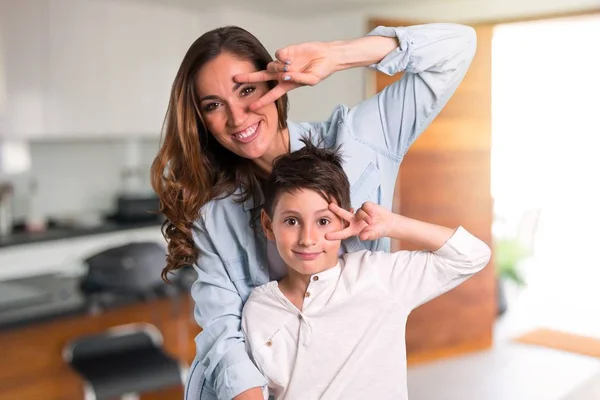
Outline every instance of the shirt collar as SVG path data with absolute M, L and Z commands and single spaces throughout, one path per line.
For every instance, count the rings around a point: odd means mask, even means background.
M 316 282 L 320 283 L 335 279 L 339 277 L 341 273 L 341 267 L 339 259 L 338 263 L 333 267 L 318 273 L 311 275 L 310 280 L 311 283 L 316 283 Z

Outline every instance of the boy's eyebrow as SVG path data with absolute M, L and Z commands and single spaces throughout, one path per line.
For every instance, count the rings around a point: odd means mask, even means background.
M 283 210 L 282 209 L 281 214 L 298 214 L 299 212 L 299 211 L 291 209 L 287 209 L 289 210 Z M 329 211 L 329 212 L 331 211 L 327 208 L 323 208 L 325 209 L 318 210 L 314 212 L 316 214 Z

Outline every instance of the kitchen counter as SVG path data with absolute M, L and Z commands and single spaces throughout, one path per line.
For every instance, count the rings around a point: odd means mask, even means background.
M 128 222 L 123 222 L 110 219 L 106 219 L 102 224 L 92 227 L 74 227 L 62 226 L 55 224 L 50 224 L 47 230 L 42 232 L 29 232 L 16 230 L 11 234 L 0 238 L 0 248 L 5 247 L 41 242 L 78 237 L 135 229 L 155 226 L 159 229 L 163 219 L 156 218 L 156 219 Z

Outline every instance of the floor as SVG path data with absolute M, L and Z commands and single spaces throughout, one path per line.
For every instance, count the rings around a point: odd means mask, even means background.
M 408 372 L 409 394 L 411 400 L 596 400 L 600 399 L 600 360 L 537 347 L 505 342 L 498 344 L 489 351 L 410 368 Z
M 553 274 L 546 266 L 543 279 L 534 277 L 539 268 L 533 260 L 527 268 L 530 285 L 525 289 L 511 288 L 509 310 L 496 324 L 494 346 L 488 351 L 408 368 L 409 397 L 413 400 L 600 400 L 600 359 L 536 346 L 517 343 L 510 339 L 537 327 L 543 327 L 566 330 L 570 332 L 600 337 L 600 319 L 594 316 L 600 315 L 600 302 L 589 300 L 595 296 L 581 289 L 586 286 L 579 279 L 579 297 L 584 291 L 588 293 L 585 302 L 575 294 L 576 289 L 557 292 L 556 287 L 566 288 L 570 285 L 560 283 L 559 273 Z

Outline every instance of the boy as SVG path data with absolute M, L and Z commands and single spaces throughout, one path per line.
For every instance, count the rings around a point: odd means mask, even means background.
M 490 259 L 490 247 L 460 227 L 455 230 L 414 220 L 392 213 L 373 203 L 365 203 L 356 214 L 346 210 L 350 208 L 350 193 L 348 180 L 341 166 L 341 158 L 335 151 L 317 148 L 306 140 L 304 149 L 278 158 L 265 188 L 265 202 L 260 219 L 267 239 L 276 241 L 277 248 L 288 269 L 288 275 L 278 282 L 274 281 L 254 289 L 243 308 L 242 325 L 249 352 L 269 383 L 264 398 L 313 400 L 358 399 L 407 400 L 405 334 L 406 318 L 414 308 L 455 287 L 483 268 Z M 386 236 L 415 243 L 425 250 L 390 253 L 363 250 L 339 256 L 341 240 L 357 236 L 362 240 L 372 240 Z

